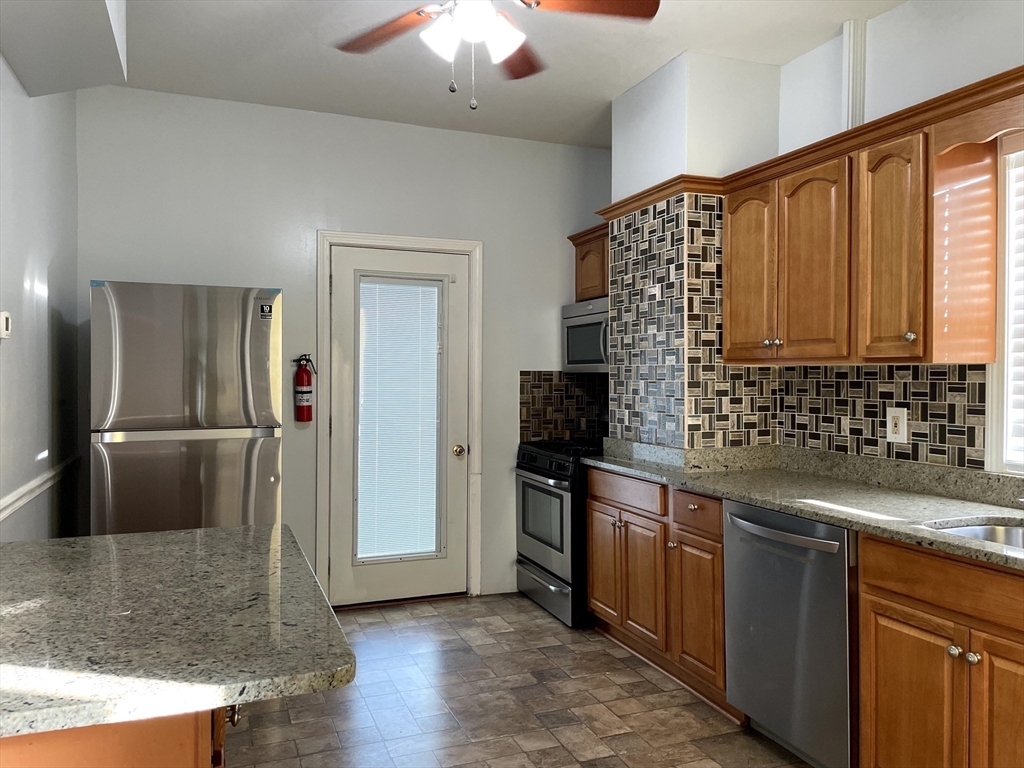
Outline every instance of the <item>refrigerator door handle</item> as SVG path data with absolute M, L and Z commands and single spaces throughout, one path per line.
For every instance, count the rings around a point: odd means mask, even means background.
M 101 432 L 92 432 L 91 443 L 116 443 L 170 441 L 185 441 L 264 438 L 281 438 L 281 427 L 253 427 L 251 428 L 217 428 L 166 430 L 148 430 Z

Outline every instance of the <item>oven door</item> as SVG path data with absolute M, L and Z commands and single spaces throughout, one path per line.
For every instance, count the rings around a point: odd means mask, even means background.
M 563 370 L 574 372 L 608 372 L 608 317 L 606 313 L 563 318 Z
M 517 550 L 519 554 L 571 584 L 571 500 L 570 485 L 567 481 L 553 479 L 516 469 Z

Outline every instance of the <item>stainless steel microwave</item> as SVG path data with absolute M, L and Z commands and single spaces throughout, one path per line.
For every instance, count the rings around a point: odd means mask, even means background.
M 607 297 L 565 306 L 562 311 L 563 372 L 608 372 L 608 337 L 609 301 Z

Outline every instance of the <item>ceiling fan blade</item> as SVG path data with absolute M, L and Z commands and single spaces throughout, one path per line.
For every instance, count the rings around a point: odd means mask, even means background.
M 527 42 L 523 42 L 520 47 L 500 63 L 507 79 L 522 79 L 538 73 L 544 70 L 545 66 L 534 50 Z
M 425 6 L 397 17 L 337 46 L 340 51 L 351 53 L 366 53 L 398 37 L 407 32 L 432 21 L 432 14 L 440 10 L 438 6 Z
M 643 19 L 652 19 L 658 11 L 660 4 L 660 0 L 537 0 L 535 5 L 532 0 L 519 0 L 525 5 L 539 10 L 578 13 L 609 15 Z

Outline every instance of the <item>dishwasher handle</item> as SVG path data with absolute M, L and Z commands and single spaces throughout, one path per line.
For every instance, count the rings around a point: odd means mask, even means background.
M 763 538 L 809 549 L 830 553 L 837 553 L 840 543 L 797 535 L 758 525 L 752 523 L 737 517 L 730 513 L 726 513 L 726 517 L 731 524 L 753 535 Z

